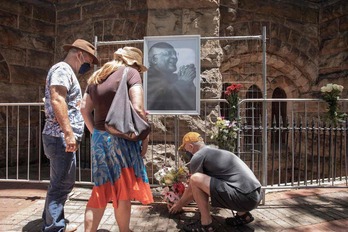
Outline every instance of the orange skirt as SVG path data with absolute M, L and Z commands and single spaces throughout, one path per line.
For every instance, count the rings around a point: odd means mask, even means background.
M 140 155 L 140 143 L 126 140 L 110 135 L 106 137 L 107 132 L 95 130 L 92 136 L 92 162 L 93 178 L 95 185 L 92 190 L 91 196 L 87 204 L 87 207 L 94 208 L 105 208 L 108 203 L 112 202 L 114 207 L 117 208 L 119 200 L 133 200 L 141 202 L 143 204 L 150 204 L 154 202 L 153 197 L 148 180 L 144 163 L 142 158 Z

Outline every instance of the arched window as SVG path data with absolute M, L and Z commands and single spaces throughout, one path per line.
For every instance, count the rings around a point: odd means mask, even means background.
M 250 150 L 252 149 L 261 151 L 262 147 L 262 135 L 261 131 L 262 119 L 262 102 L 246 102 L 245 120 L 244 125 L 245 129 L 244 136 L 244 142 L 245 148 Z M 246 99 L 251 99 L 262 98 L 262 93 L 258 86 L 252 85 L 248 90 L 246 94 Z
M 287 102 L 277 101 L 276 102 L 272 102 L 272 114 L 271 121 L 275 128 L 279 128 L 279 126 L 284 127 L 288 126 L 287 125 Z M 282 99 L 287 98 L 287 96 L 284 90 L 278 87 L 273 91 L 272 98 L 275 99 L 275 98 Z M 285 133 L 286 132 L 282 131 L 281 136 L 281 140 L 279 140 L 279 131 L 281 130 L 276 130 L 274 136 L 272 136 L 272 145 L 275 141 L 275 144 L 280 144 L 277 142 L 281 141 L 284 145 L 285 141 Z

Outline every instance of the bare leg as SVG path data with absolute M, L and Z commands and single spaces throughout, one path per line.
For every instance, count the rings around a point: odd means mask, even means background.
M 84 224 L 85 228 L 85 232 L 93 232 L 97 231 L 98 227 L 104 213 L 105 209 L 106 208 L 91 208 L 87 207 L 85 213 L 85 220 Z
M 115 216 L 119 229 L 120 232 L 129 232 L 131 231 L 129 227 L 130 225 L 131 208 L 131 204 L 130 200 L 121 200 L 119 201 L 118 202 L 118 208 L 116 209 L 114 209 Z
M 210 181 L 211 177 L 201 173 L 196 173 L 191 176 L 190 180 L 190 184 L 192 188 L 193 197 L 196 202 L 201 214 L 201 221 L 202 225 L 207 225 L 211 223 L 212 222 L 212 218 L 210 212 L 209 206 L 210 186 Z

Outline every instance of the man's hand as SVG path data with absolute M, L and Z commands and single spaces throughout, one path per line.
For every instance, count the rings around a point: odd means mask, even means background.
M 169 213 L 174 214 L 181 212 L 183 210 L 181 205 L 179 201 L 178 202 L 172 205 L 168 205 Z
M 196 76 L 196 69 L 194 65 L 195 64 L 188 64 L 190 65 L 185 65 L 180 67 L 179 70 L 178 74 L 179 80 L 190 82 L 192 82 Z
M 67 135 L 65 135 L 66 149 L 65 151 L 68 152 L 74 152 L 78 149 L 77 142 L 75 138 L 74 133 Z

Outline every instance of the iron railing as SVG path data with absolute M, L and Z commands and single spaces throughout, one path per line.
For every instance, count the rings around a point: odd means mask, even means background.
M 243 99 L 239 105 L 240 130 L 237 148 L 234 152 L 248 164 L 255 174 L 263 183 L 264 188 L 290 188 L 330 186 L 334 187 L 337 182 L 344 181 L 347 187 L 347 177 L 348 135 L 347 122 L 334 126 L 325 122 L 325 102 L 319 99 L 266 99 L 275 106 L 286 103 L 286 114 L 280 112 L 281 107 L 274 107 L 279 111 L 275 112 L 271 105 L 267 107 L 270 117 L 267 121 L 267 158 L 263 153 L 263 142 L 264 126 L 262 116 L 257 114 L 261 112 L 265 99 Z M 49 181 L 49 161 L 44 157 L 41 141 L 41 133 L 44 121 L 43 103 L 0 103 L 0 181 L 14 181 L 45 182 Z M 169 117 L 154 115 L 150 119 L 155 121 L 155 117 L 162 117 L 162 122 L 166 125 L 166 129 L 161 136 L 162 142 L 153 142 L 147 155 L 148 173 L 151 183 L 155 184 L 153 176 L 159 166 L 166 163 L 170 158 L 175 160 L 174 165 L 180 165 L 181 159 L 177 149 L 180 144 L 183 127 L 187 127 L 178 116 Z M 77 183 L 92 184 L 92 180 L 90 156 L 90 136 L 87 129 L 81 146 L 77 153 Z M 213 99 L 209 100 L 202 100 L 202 116 L 194 116 L 204 121 L 197 130 L 205 132 L 204 137 L 208 144 L 215 143 L 210 139 L 211 119 L 207 115 L 222 99 Z M 347 99 L 342 99 L 339 106 L 343 112 L 347 112 Z M 159 161 L 158 157 L 163 157 Z

